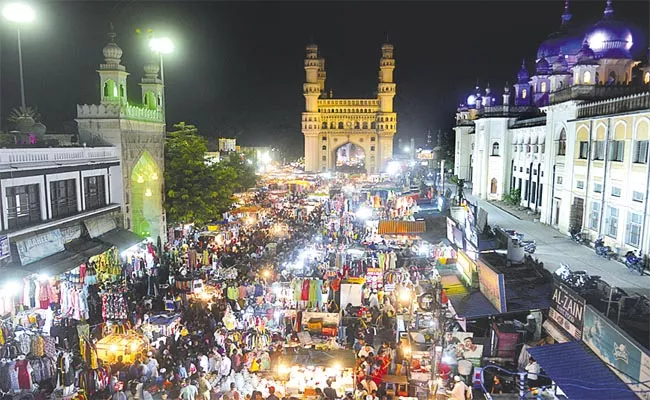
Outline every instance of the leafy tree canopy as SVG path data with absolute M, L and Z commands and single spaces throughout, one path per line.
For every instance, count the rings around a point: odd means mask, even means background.
M 242 160 L 227 160 L 209 165 L 205 160 L 204 155 L 207 150 L 207 140 L 198 134 L 198 129 L 194 126 L 181 122 L 173 126 L 176 130 L 167 134 L 165 150 L 165 188 L 166 192 L 165 205 L 167 213 L 167 218 L 170 223 L 194 223 L 201 224 L 221 218 L 221 214 L 229 209 L 232 204 L 232 196 L 235 191 L 255 185 L 255 176 L 252 167 Z

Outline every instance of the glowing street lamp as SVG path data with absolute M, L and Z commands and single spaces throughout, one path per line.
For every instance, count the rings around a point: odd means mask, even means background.
M 173 52 L 175 48 L 173 43 L 170 38 L 166 37 L 160 38 L 151 38 L 149 42 L 149 46 L 151 50 L 159 55 L 160 61 L 160 65 L 161 81 L 163 86 L 162 95 L 163 111 L 167 110 L 166 109 L 165 86 L 164 69 L 163 54 L 169 54 Z M 164 111 L 163 115 L 167 114 Z
M 21 95 L 21 104 L 23 111 L 26 107 L 24 85 L 23 67 L 20 29 L 20 25 L 33 22 L 35 19 L 35 12 L 30 5 L 23 3 L 8 3 L 3 9 L 3 15 L 5 19 L 16 24 L 19 62 Z

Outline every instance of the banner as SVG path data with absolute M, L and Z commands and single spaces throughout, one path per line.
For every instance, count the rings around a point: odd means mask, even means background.
M 460 249 L 464 249 L 464 237 L 462 231 L 457 227 L 453 227 L 453 234 L 454 238 L 453 243 Z
M 75 224 L 61 228 L 60 227 L 61 234 L 63 238 L 64 243 L 68 243 L 72 241 L 81 237 L 82 231 L 81 224 L 76 222 Z
M 105 215 L 100 217 L 90 218 L 84 221 L 85 225 L 91 238 L 95 238 L 104 234 L 105 233 L 117 228 L 116 219 L 109 215 Z
M 576 339 L 580 340 L 582 336 L 582 331 L 584 323 L 584 316 L 586 301 L 571 289 L 557 280 L 554 280 L 554 289 L 549 312 L 549 317 L 572 336 Z
M 442 356 L 449 364 L 457 364 L 458 360 L 467 360 L 472 362 L 472 364 L 479 365 L 481 360 L 484 346 L 481 344 L 474 344 L 473 333 L 469 332 L 445 332 Z
M 624 332 L 591 306 L 586 306 L 584 316 L 584 323 L 583 340 L 592 351 L 602 360 L 611 367 L 616 374 L 633 390 L 645 396 L 649 395 L 650 385 L 650 355 L 648 351 L 628 337 Z M 635 382 L 646 382 L 639 385 Z
M 22 265 L 26 265 L 37 261 L 54 254 L 61 252 L 65 250 L 63 237 L 59 228 L 45 233 L 38 234 L 23 240 L 17 242 L 16 244 L 20 260 Z
M 456 263 L 457 269 L 462 275 L 468 286 L 472 286 L 472 279 L 474 271 L 476 271 L 476 264 L 469 258 L 465 252 L 459 249 L 457 253 L 457 258 Z
M 506 313 L 507 311 L 504 275 L 496 272 L 486 263 L 479 259 L 477 262 L 478 266 L 479 284 L 480 292 L 484 294 L 500 313 Z
M 451 244 L 455 242 L 454 237 L 454 228 L 456 225 L 454 221 L 449 217 L 447 217 L 447 238 Z
M 0 260 L 10 257 L 11 253 L 10 252 L 10 244 L 7 235 L 4 235 L 0 236 Z

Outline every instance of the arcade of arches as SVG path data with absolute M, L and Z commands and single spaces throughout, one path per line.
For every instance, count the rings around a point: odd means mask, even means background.
M 349 142 L 338 147 L 335 152 L 335 160 L 336 170 L 341 172 L 356 173 L 366 173 L 366 157 L 364 149 L 360 146 Z
M 136 233 L 142 236 L 156 238 L 161 234 L 160 230 L 160 217 L 162 214 L 162 189 L 161 185 L 162 175 L 158 166 L 149 152 L 144 151 L 133 168 L 131 174 L 131 213 L 132 217 L 131 222 L 131 230 Z

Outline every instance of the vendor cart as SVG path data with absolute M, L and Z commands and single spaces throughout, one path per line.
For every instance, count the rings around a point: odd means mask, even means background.
M 396 396 L 408 396 L 408 380 L 406 376 L 398 375 L 384 375 L 382 380 L 386 387 L 386 393 L 389 398 L 393 398 Z

